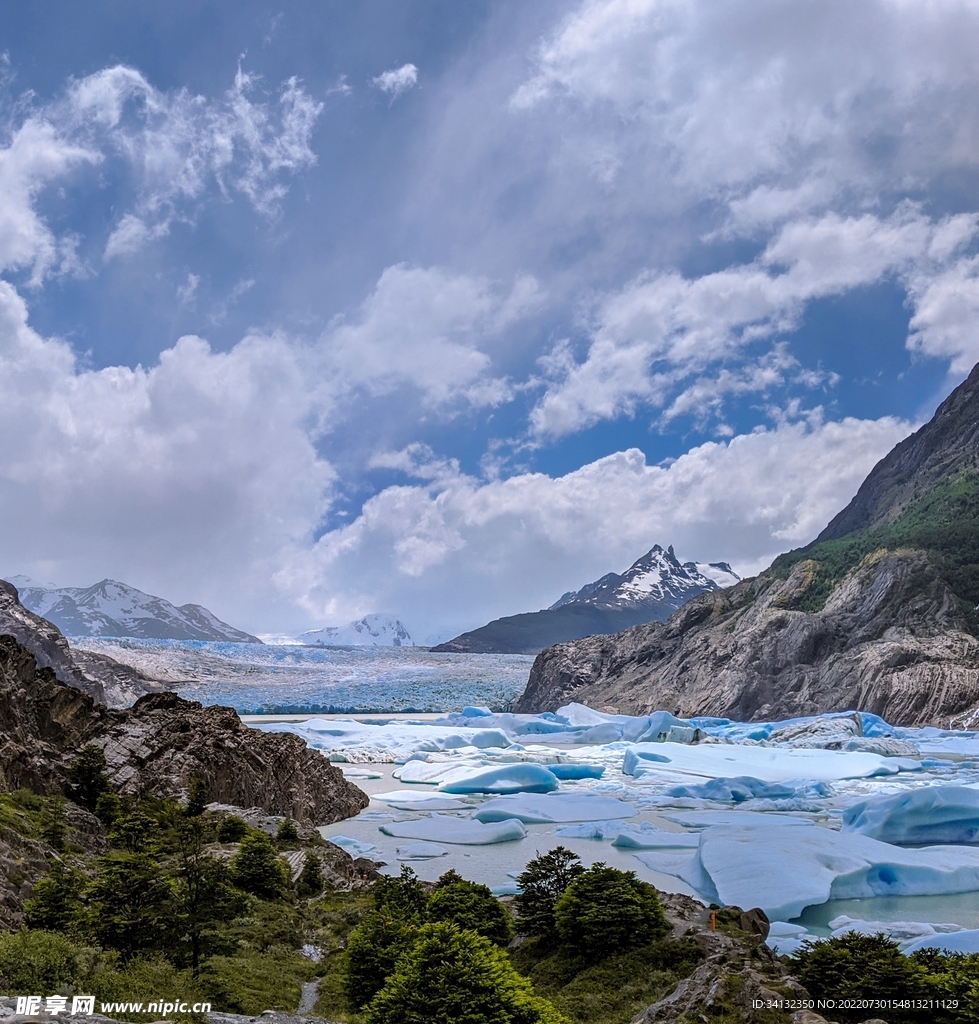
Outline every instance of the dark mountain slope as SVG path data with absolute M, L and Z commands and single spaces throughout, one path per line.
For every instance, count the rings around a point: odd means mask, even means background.
M 979 367 L 939 408 L 933 420 L 899 445 L 876 466 L 852 502 L 810 546 L 780 556 L 765 573 L 723 591 L 695 598 L 663 624 L 640 625 L 613 637 L 593 637 L 554 647 L 539 655 L 516 711 L 543 711 L 572 699 L 625 712 L 664 708 L 684 715 L 709 714 L 746 719 L 773 718 L 851 708 L 873 711 L 896 723 L 947 723 L 956 714 L 964 722 L 979 718 L 979 647 L 976 613 L 979 589 Z

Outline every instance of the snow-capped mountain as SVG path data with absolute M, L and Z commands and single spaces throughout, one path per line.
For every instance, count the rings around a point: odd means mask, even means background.
M 665 550 L 657 544 L 622 574 L 610 573 L 578 590 L 564 594 L 549 610 L 556 609 L 570 604 L 587 602 L 600 607 L 639 609 L 670 603 L 677 607 L 696 594 L 711 590 L 721 589 L 739 582 L 740 578 L 726 562 L 713 563 L 679 562 L 672 546 Z
M 665 621 L 674 611 L 698 594 L 725 588 L 738 582 L 740 578 L 727 563 L 678 562 L 672 546 L 665 550 L 657 544 L 622 574 L 609 573 L 576 591 L 567 592 L 548 609 L 504 617 L 433 648 L 437 652 L 504 653 L 536 653 L 553 644 L 594 634 L 615 633 L 630 626 L 655 620 Z
M 21 602 L 29 610 L 55 624 L 66 636 L 109 637 L 223 641 L 261 643 L 258 638 L 224 623 L 201 605 L 188 604 L 178 607 L 163 599 L 143 592 L 126 584 L 107 579 L 86 588 L 61 588 L 38 584 L 26 576 L 11 576 L 8 581 L 17 588 Z
M 404 625 L 392 614 L 375 613 L 343 626 L 327 627 L 302 633 L 295 638 L 300 643 L 311 646 L 380 646 L 411 647 L 416 646 Z

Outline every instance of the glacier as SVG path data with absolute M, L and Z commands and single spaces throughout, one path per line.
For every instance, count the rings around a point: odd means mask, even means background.
M 979 842 L 979 790 L 966 786 L 936 786 L 913 790 L 888 797 L 879 797 L 858 802 L 845 809 L 842 818 L 842 831 L 860 833 L 895 845 L 942 844 L 970 844 Z

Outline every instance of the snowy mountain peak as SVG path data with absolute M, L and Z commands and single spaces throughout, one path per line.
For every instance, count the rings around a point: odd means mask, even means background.
M 578 590 L 565 594 L 550 608 L 555 609 L 566 605 L 585 603 L 608 608 L 637 608 L 652 607 L 668 603 L 677 606 L 699 593 L 721 589 L 739 581 L 740 577 L 724 562 L 713 563 L 679 562 L 671 545 L 665 550 L 659 545 L 655 545 L 622 574 L 610 573 Z
M 414 642 L 404 625 L 393 614 L 375 613 L 366 616 L 360 620 L 341 626 L 328 627 L 304 632 L 295 638 L 298 642 L 310 646 L 360 646 L 415 647 Z
M 163 599 L 143 592 L 124 583 L 107 578 L 88 587 L 64 588 L 37 585 L 26 576 L 13 576 L 8 579 L 17 588 L 22 604 L 31 611 L 55 624 L 67 636 L 86 637 L 127 637 L 260 643 L 258 638 L 224 623 L 203 606 L 189 603 L 178 607 Z

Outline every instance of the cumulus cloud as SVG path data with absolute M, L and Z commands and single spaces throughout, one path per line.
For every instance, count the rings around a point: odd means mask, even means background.
M 413 64 L 407 63 L 396 69 L 390 69 L 372 79 L 372 84 L 382 91 L 390 95 L 393 101 L 416 85 L 418 77 L 418 68 Z
M 355 522 L 321 536 L 312 551 L 300 553 L 275 577 L 282 590 L 300 598 L 313 616 L 337 621 L 389 603 L 412 611 L 418 622 L 453 629 L 470 628 L 493 617 L 548 605 L 561 593 L 612 570 L 621 571 L 653 543 L 674 543 L 682 557 L 703 560 L 729 559 L 745 575 L 763 568 L 776 553 L 810 540 L 849 499 L 874 463 L 913 427 L 894 418 L 825 422 L 818 416 L 696 447 L 668 465 L 650 465 L 635 448 L 600 459 L 558 478 L 530 472 L 488 482 L 463 474 L 457 465 L 419 447 L 380 456 L 377 464 L 402 470 L 415 480 L 387 488 L 367 502 Z

